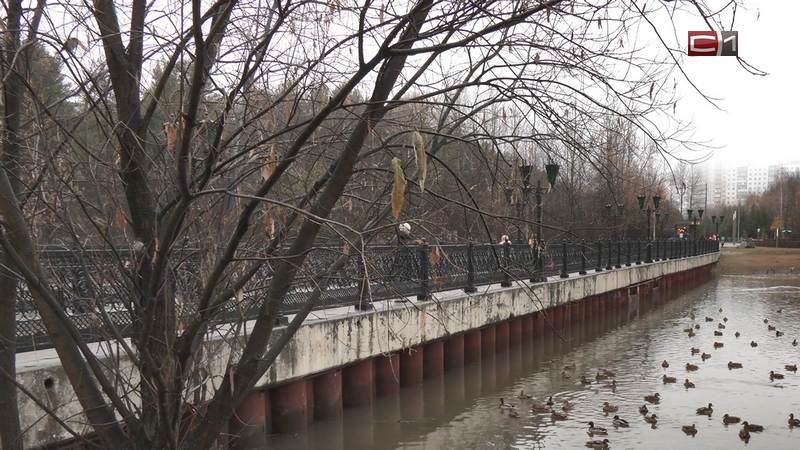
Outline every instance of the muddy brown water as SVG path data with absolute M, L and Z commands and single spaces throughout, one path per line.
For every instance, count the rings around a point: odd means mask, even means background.
M 763 433 L 753 433 L 748 448 L 800 449 L 800 429 L 789 430 L 786 420 L 790 412 L 800 415 L 800 375 L 785 371 L 784 364 L 800 364 L 800 347 L 791 346 L 792 340 L 800 337 L 800 277 L 734 276 L 722 275 L 675 298 L 648 308 L 632 302 L 629 311 L 572 327 L 559 338 L 549 333 L 529 343 L 462 370 L 448 371 L 444 378 L 413 388 L 404 388 L 398 397 L 377 399 L 372 407 L 345 409 L 342 418 L 313 423 L 305 434 L 269 436 L 267 444 L 272 449 L 580 449 L 591 438 L 586 433 L 588 420 L 607 429 L 611 448 L 642 449 L 714 449 L 746 446 L 738 437 L 739 425 L 723 426 L 722 419 L 724 412 L 767 427 Z M 521 390 L 542 402 L 552 394 L 557 408 L 566 400 L 574 405 L 566 421 L 552 422 L 549 413 L 530 412 L 530 401 L 517 398 Z M 645 395 L 657 392 L 661 394 L 661 404 L 648 406 L 659 418 L 656 428 L 645 422 L 638 411 Z M 630 428 L 613 428 L 612 415 L 604 415 L 602 405 L 606 401 L 619 407 L 618 415 L 630 422 Z M 607 381 L 594 382 L 596 371 L 601 368 L 616 372 L 616 392 L 604 387 Z M 501 397 L 517 405 L 520 418 L 511 418 L 498 407 Z M 677 377 L 680 383 L 663 385 L 661 361 L 668 360 L 667 375 Z M 696 415 L 694 410 L 711 402 L 715 411 L 710 418 Z M 681 425 L 696 424 L 698 432 L 693 438 L 682 433 Z M 786 334 L 779 338 L 762 322 L 765 318 Z M 713 355 L 705 361 L 690 352 L 691 346 Z M 721 337 L 713 335 L 723 317 L 729 318 Z M 787 375 L 783 380 L 769 381 L 770 369 Z M 682 330 L 699 323 L 696 337 L 690 337 Z M 696 384 L 696 389 L 685 389 L 681 383 L 686 377 Z M 728 370 L 728 361 L 742 362 L 744 368 Z M 685 371 L 687 361 L 700 366 L 696 372 Z M 585 374 L 594 383 L 585 386 L 578 381 Z M 575 365 L 565 379 L 563 367 Z M 725 343 L 723 348 L 713 349 L 714 341 Z

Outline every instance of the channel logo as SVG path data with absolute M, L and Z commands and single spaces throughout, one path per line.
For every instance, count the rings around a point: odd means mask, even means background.
M 738 56 L 738 31 L 688 31 L 688 56 Z

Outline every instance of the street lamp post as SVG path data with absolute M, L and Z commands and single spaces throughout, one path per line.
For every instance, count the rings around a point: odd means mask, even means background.
M 619 229 L 619 222 L 624 213 L 624 204 L 617 204 L 616 208 L 613 208 L 612 204 L 606 204 L 606 208 L 609 216 L 611 216 L 613 225 L 613 229 L 611 234 L 612 238 L 616 244 L 617 254 L 617 262 L 616 267 L 621 269 L 621 243 Z M 608 251 L 612 251 L 610 247 Z
M 660 207 L 661 197 L 657 194 L 652 196 L 652 209 L 648 204 L 646 210 L 645 208 L 647 201 L 647 196 L 642 192 L 637 198 L 639 205 L 640 211 L 644 211 L 646 213 L 647 221 L 647 232 L 646 263 L 652 263 L 652 250 L 651 246 L 653 237 L 651 233 L 654 233 L 654 229 L 652 232 L 651 216 L 654 211 L 658 211 Z
M 541 180 L 537 179 L 535 187 L 529 187 L 528 192 L 533 191 L 535 195 L 535 212 L 537 224 L 536 243 L 537 248 L 536 259 L 536 266 L 535 275 L 532 281 L 544 281 L 543 270 L 544 229 L 543 224 L 543 194 L 549 192 L 542 187 Z M 559 172 L 559 165 L 551 162 L 545 165 L 546 176 L 551 190 L 554 186 Z M 532 166 L 523 166 L 523 182 L 525 186 L 529 186 L 532 170 Z
M 715 235 L 718 241 L 720 239 L 719 234 L 719 227 L 722 223 L 724 220 L 725 216 L 721 215 L 721 216 L 712 215 L 712 224 L 714 224 L 715 228 Z

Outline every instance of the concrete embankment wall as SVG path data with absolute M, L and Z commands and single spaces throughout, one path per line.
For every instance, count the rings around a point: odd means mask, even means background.
M 438 294 L 434 299 L 409 305 L 405 304 L 335 319 L 312 322 L 302 327 L 255 392 L 241 405 L 231 424 L 231 434 L 239 434 L 249 446 L 268 433 L 293 433 L 303 430 L 313 421 L 340 415 L 345 407 L 368 405 L 378 397 L 397 394 L 402 387 L 418 385 L 426 379 L 440 377 L 447 369 L 477 363 L 541 335 L 547 330 L 560 330 L 570 322 L 588 320 L 628 307 L 628 300 L 634 295 L 639 302 L 656 298 L 654 291 L 669 292 L 671 288 L 695 285 L 708 279 L 719 254 L 710 254 L 679 260 L 671 260 L 549 281 L 541 284 L 518 283 L 508 288 L 492 286 L 471 294 L 462 293 Z
M 253 392 L 239 407 L 230 424 L 230 434 L 239 436 L 233 446 L 258 447 L 268 433 L 293 433 L 303 430 L 313 421 L 339 416 L 344 408 L 371 404 L 378 397 L 397 395 L 402 387 L 419 385 L 426 379 L 440 377 L 448 369 L 476 363 L 542 335 L 546 330 L 557 331 L 568 324 L 596 318 L 628 307 L 628 300 L 634 295 L 638 302 L 654 299 L 653 291 L 668 292 L 671 287 L 691 285 L 708 279 L 719 254 L 709 254 L 683 259 L 662 261 L 584 275 L 573 274 L 567 279 L 552 278 L 546 283 L 533 284 L 518 282 L 509 287 L 485 286 L 470 295 L 460 291 L 438 292 L 426 301 L 378 303 L 374 311 L 338 313 L 334 311 L 316 313 L 316 319 L 306 321 Z M 72 424 L 81 422 L 80 408 L 52 350 L 26 354 L 34 363 L 19 365 L 18 380 L 32 392 L 51 400 L 62 415 L 73 415 Z M 27 434 L 26 446 L 53 444 L 70 436 L 30 400 L 21 395 L 20 405 L 24 427 L 31 425 L 37 431 Z M 211 339 L 207 347 L 209 384 L 219 377 L 236 341 Z M 139 377 L 123 357 L 118 363 L 132 385 Z

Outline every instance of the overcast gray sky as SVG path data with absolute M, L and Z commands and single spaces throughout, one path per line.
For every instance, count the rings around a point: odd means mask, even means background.
M 739 31 L 739 55 L 755 66 L 769 73 L 765 78 L 747 74 L 732 57 L 690 57 L 685 59 L 685 68 L 695 82 L 710 96 L 722 98 L 718 103 L 724 110 L 718 110 L 687 89 L 686 82 L 682 87 L 684 96 L 678 107 L 680 118 L 691 118 L 696 127 L 696 139 L 708 141 L 721 148 L 715 151 L 714 160 L 721 160 L 728 165 L 759 165 L 800 160 L 800 145 L 797 140 L 800 126 L 800 47 L 791 40 L 798 40 L 797 19 L 800 15 L 800 0 L 748 0 L 749 11 L 738 11 L 735 29 Z M 704 29 L 699 22 L 686 23 L 694 29 Z M 682 34 L 686 48 L 686 29 Z

